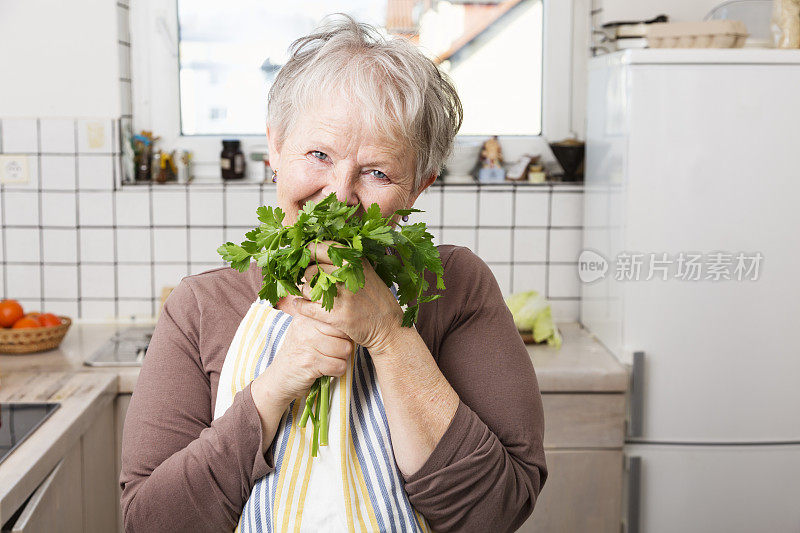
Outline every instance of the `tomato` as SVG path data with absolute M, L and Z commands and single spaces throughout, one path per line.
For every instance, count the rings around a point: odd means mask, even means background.
M 8 299 L 0 301 L 0 326 L 5 327 L 12 327 L 18 320 L 24 316 L 24 312 L 22 306 L 15 300 Z
M 61 319 L 57 316 L 51 313 L 42 313 L 38 318 L 38 323 L 43 327 L 48 327 L 61 325 Z
M 38 321 L 32 318 L 27 317 L 23 317 L 18 320 L 14 323 L 12 327 L 13 329 L 28 328 L 36 328 L 41 327 Z

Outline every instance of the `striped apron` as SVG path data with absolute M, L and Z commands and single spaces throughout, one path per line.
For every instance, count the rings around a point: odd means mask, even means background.
M 236 532 L 299 532 L 344 531 L 429 532 L 430 528 L 424 518 L 411 505 L 403 487 L 401 475 L 395 463 L 384 406 L 369 352 L 361 346 L 356 346 L 345 375 L 330 382 L 329 445 L 320 447 L 316 458 L 310 455 L 313 426 L 310 420 L 305 428 L 297 428 L 297 421 L 304 407 L 304 400 L 292 402 L 282 418 L 273 443 L 275 470 L 256 482 L 242 512 Z M 225 359 L 220 379 L 214 413 L 214 419 L 221 417 L 231 404 L 235 395 L 269 366 L 281 345 L 292 316 L 271 306 L 267 300 L 257 300 L 251 306 L 238 328 Z

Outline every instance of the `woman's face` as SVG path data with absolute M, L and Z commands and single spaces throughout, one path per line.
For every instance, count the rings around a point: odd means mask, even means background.
M 307 201 L 320 201 L 334 191 L 338 200 L 351 205 L 362 204 L 356 215 L 363 213 L 373 202 L 378 204 L 384 217 L 388 216 L 396 210 L 412 207 L 420 193 L 434 181 L 435 175 L 424 181 L 419 190 L 414 190 L 415 157 L 410 147 L 371 134 L 370 128 L 362 127 L 360 115 L 349 105 L 323 106 L 306 112 L 298 118 L 281 147 L 277 146 L 277 132 L 273 129 L 267 129 L 271 167 L 278 170 L 277 183 L 277 199 L 279 207 L 286 213 L 283 225 L 293 225 L 299 212 Z

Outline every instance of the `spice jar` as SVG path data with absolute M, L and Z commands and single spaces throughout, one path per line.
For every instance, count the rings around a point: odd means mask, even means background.
M 223 140 L 223 149 L 221 153 L 220 166 L 223 180 L 238 179 L 243 179 L 245 174 L 245 167 L 244 154 L 242 153 L 239 140 Z

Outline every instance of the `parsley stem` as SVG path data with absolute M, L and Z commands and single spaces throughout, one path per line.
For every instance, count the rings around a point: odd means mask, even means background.
M 320 424 L 318 420 L 313 425 L 313 431 L 311 447 L 311 453 L 312 457 L 316 457 L 318 453 L 319 443 L 319 436 Z M 318 394 L 315 399 L 315 405 L 319 410 L 319 402 L 320 398 Z
M 301 417 L 298 423 L 298 427 L 303 428 L 305 427 L 308 419 L 311 414 L 312 406 L 315 399 L 317 397 L 320 385 L 320 381 L 318 378 L 314 383 L 309 391 L 308 395 L 305 402 L 305 407 Z
M 331 376 L 323 376 L 321 379 L 320 391 L 319 395 L 320 401 L 319 413 L 320 429 L 319 445 L 324 446 L 328 446 L 328 432 L 329 420 L 328 416 L 329 412 L 330 394 L 330 386 Z

